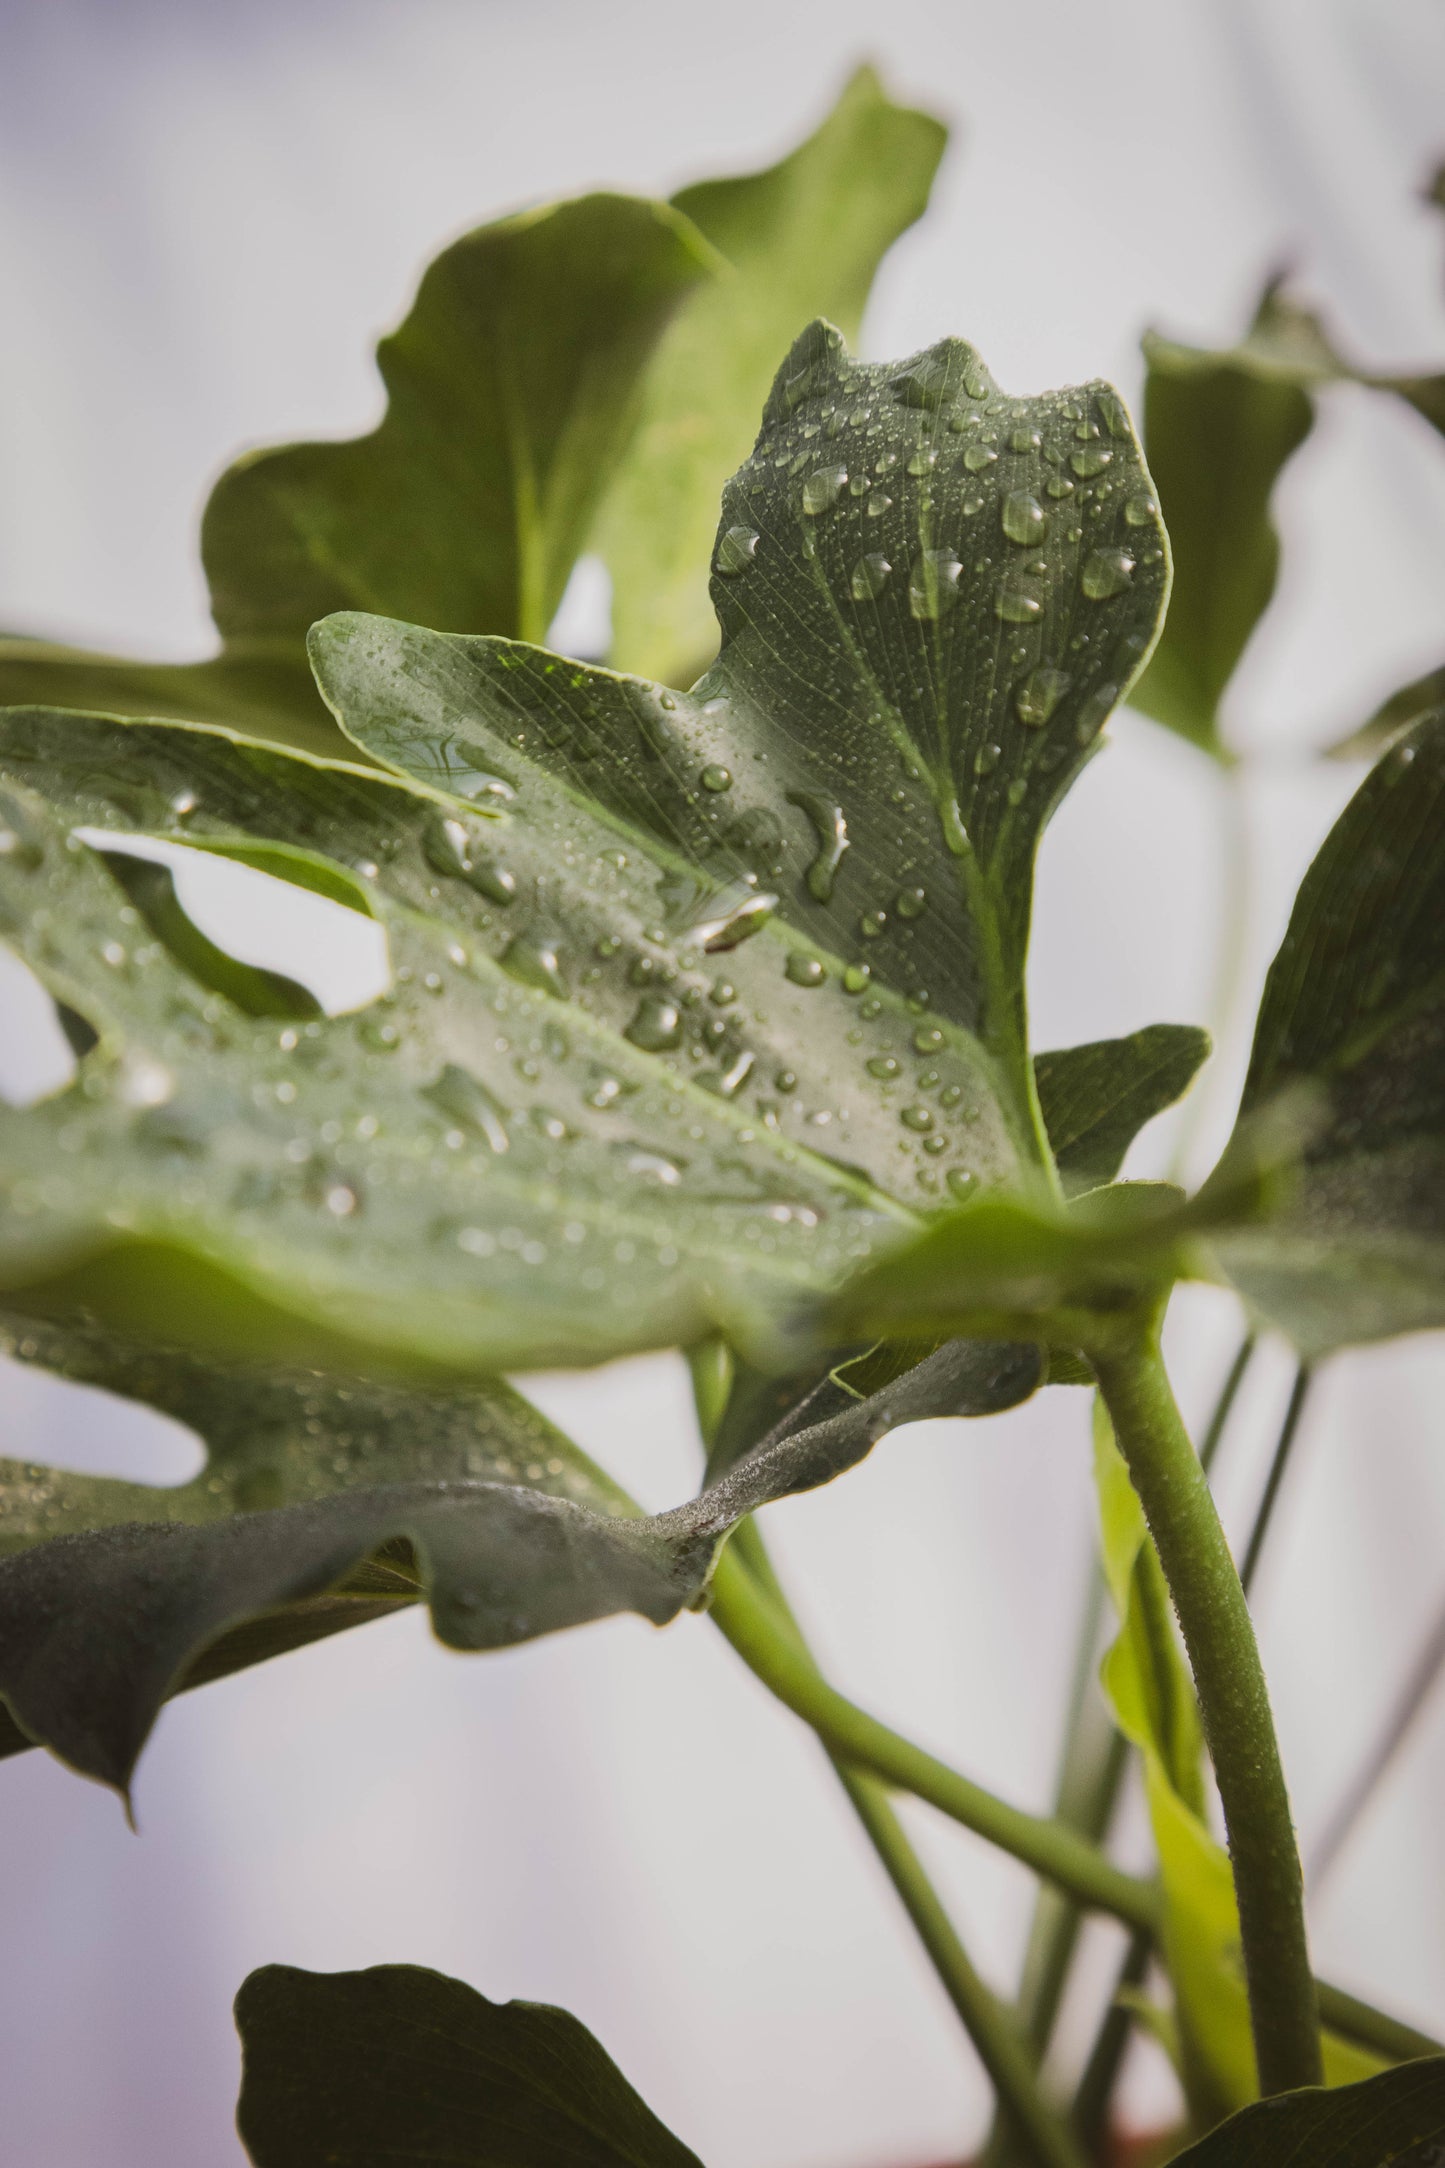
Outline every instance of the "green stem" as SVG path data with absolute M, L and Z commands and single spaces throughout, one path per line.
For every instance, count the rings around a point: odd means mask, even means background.
M 721 1555 L 712 1580 L 712 1617 L 742 1658 L 773 1694 L 811 1726 L 831 1752 L 896 1788 L 912 1793 L 1064 1888 L 1085 1907 L 1112 1914 L 1134 1927 L 1155 1927 L 1159 1914 L 1155 1884 L 1121 1870 L 1063 1824 L 1010 1806 L 852 1704 L 822 1677 L 754 1584 L 744 1564 L 728 1550 Z
M 978 1975 L 938 1899 L 881 1784 L 833 1757 L 836 1771 L 978 2053 L 1001 2103 L 1039 2168 L 1086 2168 L 1085 2157 L 1065 2123 L 1041 2092 L 1034 2060 L 1018 2022 Z
M 1207 1474 L 1211 1471 L 1226 1429 L 1239 1390 L 1257 1347 L 1257 1335 L 1248 1331 L 1243 1338 L 1222 1387 L 1203 1435 L 1199 1450 L 1200 1464 Z
M 1251 1591 L 1310 1387 L 1312 1374 L 1308 1365 L 1301 1363 L 1297 1368 L 1294 1383 L 1266 1482 L 1240 1570 L 1240 1581 L 1247 1597 Z
M 1133 2025 L 1133 2012 L 1121 1998 L 1128 1990 L 1138 1988 L 1145 1978 L 1152 1949 L 1152 1938 L 1137 1932 L 1128 1943 L 1107 2005 L 1075 2094 L 1072 2117 L 1078 2137 L 1092 2159 L 1100 2154 L 1108 2134 L 1114 2091 Z
M 1332 1870 L 1369 1803 L 1390 1770 L 1445 1671 L 1445 1608 L 1431 1624 L 1430 1631 L 1363 1763 L 1330 1818 L 1311 1859 L 1311 1882 L 1317 1887 Z
M 1339 1988 L 1322 1981 L 1318 1983 L 1319 2004 L 1322 2021 L 1343 2038 L 1395 2063 L 1445 2055 L 1445 2045 L 1414 2027 L 1393 2018 Z
M 1125 1337 L 1101 1331 L 1089 1352 L 1116 1435 L 1156 1545 L 1192 1665 L 1230 1843 L 1261 2092 L 1265 2095 L 1323 2082 L 1317 1997 L 1308 1954 L 1301 1875 L 1288 1798 L 1265 1681 L 1247 1603 L 1202 1469 L 1180 1418 L 1159 1351 L 1157 1317 Z

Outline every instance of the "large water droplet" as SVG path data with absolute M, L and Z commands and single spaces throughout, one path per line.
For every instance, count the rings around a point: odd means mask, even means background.
M 957 1200 L 964 1201 L 971 1198 L 977 1186 L 976 1178 L 969 1170 L 954 1168 L 949 1170 L 945 1178 L 947 1187 Z
M 1129 526 L 1137 528 L 1149 526 L 1157 516 L 1158 508 L 1156 501 L 1148 492 L 1141 492 L 1127 498 L 1124 508 L 1125 521 Z
M 715 570 L 724 577 L 735 577 L 743 573 L 753 561 L 759 541 L 758 532 L 738 524 L 725 530 L 718 540 L 715 558 Z
M 460 879 L 501 907 L 510 904 L 516 893 L 515 877 L 499 864 L 489 847 L 496 835 L 496 825 L 473 816 L 437 814 L 432 815 L 423 833 L 423 850 L 430 864 L 441 873 Z
M 880 517 L 890 509 L 893 501 L 884 491 L 875 489 L 870 493 L 866 507 L 867 515 L 872 518 Z
M 986 444 L 972 444 L 965 449 L 963 456 L 963 464 L 969 472 L 978 473 L 997 460 L 998 454 L 995 448 Z
M 927 355 L 891 382 L 890 386 L 902 403 L 915 408 L 935 411 L 949 394 L 948 367 L 946 359 L 937 355 Z
M 1010 450 L 1018 454 L 1025 454 L 1040 449 L 1042 439 L 1038 431 L 1025 426 L 1020 426 L 1011 431 L 1008 440 Z
M 1070 464 L 1075 474 L 1082 478 L 1097 476 L 1112 462 L 1113 454 L 1109 448 L 1098 445 L 1089 445 L 1071 454 Z
M 1042 612 L 1042 597 L 1035 585 L 1023 580 L 1009 582 L 1000 589 L 994 604 L 995 615 L 1006 622 L 1027 623 L 1037 618 Z
M 567 999 L 568 990 L 562 969 L 557 936 L 540 929 L 518 934 L 508 943 L 500 958 L 503 968 L 520 981 L 557 998 Z
M 826 902 L 831 898 L 839 865 L 849 845 L 846 821 L 843 808 L 822 794 L 805 791 L 790 791 L 787 799 L 805 812 L 814 827 L 819 847 L 817 855 L 809 867 L 806 878 L 810 893 L 820 902 Z
M 895 899 L 895 908 L 899 916 L 906 920 L 916 920 L 922 916 L 927 906 L 926 890 L 920 886 L 903 889 Z
M 992 772 L 997 766 L 1001 757 L 1001 748 L 998 744 L 989 742 L 980 746 L 974 755 L 973 768 L 975 775 L 982 777 Z
M 1051 668 L 1040 668 L 1032 671 L 1020 687 L 1015 697 L 1015 711 L 1020 721 L 1029 727 L 1040 727 L 1048 721 L 1072 681 L 1068 674 Z
M 468 1071 L 456 1064 L 447 1064 L 435 1082 L 427 1087 L 424 1094 L 451 1122 L 480 1134 L 494 1153 L 501 1154 L 508 1150 L 510 1141 L 506 1125 L 507 1110 L 483 1084 Z
M 806 987 L 816 987 L 824 982 L 826 975 L 825 967 L 819 960 L 793 950 L 788 956 L 785 967 L 785 973 L 788 979 L 795 984 Z
M 912 1131 L 922 1133 L 931 1130 L 934 1125 L 934 1116 L 929 1108 L 915 1104 L 903 1108 L 900 1113 L 900 1121 Z
M 758 931 L 772 915 L 778 904 L 777 895 L 759 889 L 755 875 L 745 874 L 720 889 L 699 906 L 684 929 L 684 938 L 710 954 L 729 951 Z
M 1122 401 L 1114 391 L 1108 389 L 1098 393 L 1097 406 L 1099 415 L 1109 433 L 1116 438 L 1128 438 L 1131 432 L 1130 420 Z
M 659 994 L 648 994 L 640 1003 L 624 1034 L 631 1043 L 648 1052 L 661 1052 L 673 1049 L 681 1043 L 682 1035 L 680 1011 L 674 1002 Z
M 851 575 L 850 590 L 853 599 L 860 602 L 875 599 L 884 591 L 893 568 L 887 557 L 877 553 L 858 558 Z
M 952 610 L 957 603 L 962 565 L 951 550 L 943 549 L 922 551 L 911 567 L 909 585 L 910 614 L 918 621 L 936 621 Z
M 1041 542 L 1047 533 L 1047 517 L 1036 497 L 1026 490 L 1016 490 L 1005 494 L 1001 506 L 1001 522 L 1006 538 L 1020 546 Z
M 910 455 L 906 465 L 906 472 L 913 477 L 922 477 L 931 471 L 937 462 L 938 454 L 936 448 L 929 446 L 921 446 Z
M 701 770 L 700 781 L 704 790 L 713 794 L 724 794 L 731 788 L 733 779 L 731 773 L 726 767 L 719 764 L 710 764 Z
M 682 1178 L 680 1168 L 663 1155 L 619 1141 L 612 1148 L 628 1176 L 635 1180 L 664 1187 L 678 1187 Z
M 1105 683 L 1096 688 L 1082 704 L 1076 724 L 1076 738 L 1084 746 L 1092 742 L 1120 697 L 1120 687 L 1114 683 Z
M 877 1055 L 868 1059 L 865 1065 L 868 1073 L 877 1079 L 887 1081 L 899 1075 L 901 1071 L 901 1065 L 895 1057 L 888 1055 Z
M 1091 552 L 1083 565 L 1080 584 L 1085 597 L 1094 601 L 1106 599 L 1123 592 L 1131 585 L 1135 561 L 1127 552 L 1116 549 L 1102 549 Z
M 805 482 L 802 495 L 802 508 L 805 514 L 816 517 L 832 508 L 847 483 L 847 470 L 843 465 L 816 470 Z

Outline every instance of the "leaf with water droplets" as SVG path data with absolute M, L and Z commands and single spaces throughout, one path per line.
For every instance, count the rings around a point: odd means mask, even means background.
M 1255 1160 L 1278 1162 L 1266 1186 L 1274 1207 L 1262 1223 L 1218 1239 L 1219 1260 L 1258 1312 L 1311 1357 L 1341 1345 L 1445 1325 L 1445 716 L 1436 711 L 1387 749 L 1339 819 L 1307 874 L 1265 988 L 1236 1134 L 1214 1179 L 1226 1182 Z
M 337 742 L 306 665 L 305 632 L 318 617 L 341 607 L 385 608 L 437 626 L 543 637 L 634 424 L 644 373 L 676 313 L 722 266 L 686 215 L 665 204 L 601 194 L 522 213 L 478 229 L 444 251 L 426 270 L 410 313 L 377 351 L 389 403 L 377 429 L 353 441 L 302 443 L 245 455 L 222 476 L 207 505 L 200 542 L 222 651 L 214 660 L 183 664 L 140 663 L 24 639 L 0 640 L 0 703 L 34 702 L 220 722 L 278 740 L 335 752 Z
M 254 2168 L 314 2168 L 314 2163 L 385 2164 L 391 2168 L 614 2168 L 701 2168 L 694 2154 L 657 2120 L 590 2032 L 565 2010 L 532 2002 L 493 2003 L 460 1981 L 414 1965 L 388 1964 L 362 1971 L 322 1974 L 271 1964 L 249 1975 L 235 2002 L 243 2053 L 243 2083 L 236 2121 Z

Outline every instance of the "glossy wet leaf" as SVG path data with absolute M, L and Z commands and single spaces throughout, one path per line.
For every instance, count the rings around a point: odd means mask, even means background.
M 1041 1112 L 1066 1195 L 1075 1195 L 1115 1179 L 1132 1142 L 1144 1125 L 1184 1095 L 1210 1051 L 1210 1035 L 1198 1026 L 1156 1024 L 1119 1039 L 1095 1042 L 1035 1056 L 1034 1071 Z
M 1400 738 L 1376 765 L 1327 838 L 1304 881 L 1264 991 L 1233 1154 L 1248 1154 L 1255 1131 L 1296 1122 L 1300 1141 L 1294 1175 L 1267 1223 L 1219 1239 L 1217 1254 L 1256 1310 L 1312 1357 L 1337 1346 L 1445 1324 L 1445 843 L 1445 718 L 1437 713 Z
M 85 1324 L 16 1320 L 4 1344 L 22 1359 L 151 1405 L 189 1426 L 207 1445 L 207 1465 L 191 1483 L 165 1489 L 0 1460 L 0 1692 L 16 1723 L 0 1751 L 43 1742 L 75 1768 L 125 1791 L 160 1706 L 172 1693 L 422 1598 L 439 1638 L 458 1650 L 498 1648 L 629 1610 L 663 1625 L 701 1597 L 721 1541 L 739 1520 L 770 1502 L 824 1484 L 860 1461 L 890 1429 L 923 1416 L 1011 1407 L 1038 1383 L 1039 1359 L 1033 1348 L 945 1349 L 883 1389 L 837 1387 L 717 1471 L 699 1498 L 647 1517 L 528 1402 L 507 1386 L 424 1386 L 303 1370 L 221 1364 L 154 1341 L 139 1347 Z
M 1176 2157 L 1176 2168 L 1386 2168 L 1433 2168 L 1445 2139 L 1445 2058 L 1433 2058 L 1401 2066 L 1360 2083 L 1329 2090 L 1314 2089 L 1283 2095 L 1246 2107 L 1212 2134 Z
M 317 1974 L 275 1964 L 250 1974 L 236 2000 L 236 2021 L 243 2047 L 243 2081 L 236 2121 L 254 2168 L 528 2168 L 698 2168 L 697 2158 L 657 2120 L 589 2031 L 572 2015 L 552 2006 L 515 2001 L 497 2005 L 463 1983 L 424 1968 L 396 1963 L 350 1973 Z
M 1361 725 L 1328 749 L 1330 757 L 1344 759 L 1363 758 L 1374 759 L 1399 736 L 1430 715 L 1445 708 L 1445 663 L 1408 683 L 1386 699 Z
M 433 260 L 404 323 L 377 350 L 388 401 L 383 421 L 369 435 L 344 442 L 296 444 L 245 456 L 223 474 L 207 505 L 200 541 L 222 653 L 215 661 L 181 665 L 137 664 L 29 641 L 0 641 L 0 699 L 215 721 L 324 751 L 337 743 L 311 682 L 303 644 L 311 622 L 338 607 L 385 609 L 449 629 L 483 628 L 540 639 L 556 608 L 601 497 L 636 423 L 645 370 L 673 314 L 719 265 L 690 221 L 667 205 L 601 194 L 508 218 L 469 234 Z
M 727 261 L 724 275 L 698 289 L 664 336 L 648 374 L 642 421 L 603 508 L 593 541 L 613 574 L 613 662 L 618 667 L 681 683 L 689 683 L 716 650 L 717 630 L 708 596 L 707 578 L 720 490 L 749 451 L 779 356 L 809 320 L 823 315 L 854 339 L 877 264 L 899 234 L 923 213 L 947 133 L 936 119 L 890 102 L 870 68 L 859 69 L 818 131 L 782 162 L 762 172 L 696 184 L 672 200 Z
M 759 522 L 743 567 L 720 552 L 713 588 L 725 635 L 719 664 L 689 696 L 530 649 L 343 614 L 312 636 L 322 688 L 353 737 L 406 783 L 195 730 L 13 711 L 0 725 L 0 765 L 27 846 L 0 859 L 0 902 L 15 945 L 48 988 L 100 1034 L 73 1090 L 0 1122 L 9 1193 L 0 1268 L 12 1289 L 83 1268 L 87 1278 L 29 1301 L 83 1300 L 136 1330 L 178 1331 L 175 1274 L 146 1302 L 166 1255 L 197 1257 L 275 1309 L 376 1347 L 478 1368 L 595 1359 L 631 1346 L 692 1342 L 716 1326 L 778 1354 L 796 1316 L 941 1203 L 1026 1182 L 1040 1151 L 1024 1028 L 1022 979 L 1037 836 L 1153 636 L 1166 576 L 1162 536 L 1125 518 L 1141 474 L 1126 414 L 1108 387 L 1005 400 L 961 341 L 887 368 L 851 363 L 835 333 L 816 326 L 784 363 L 755 453 L 725 497 L 721 538 Z M 395 984 L 371 1012 L 289 1026 L 242 1015 L 119 908 L 114 878 L 75 830 L 178 835 L 359 896 L 387 928 Z M 1108 448 L 1114 482 L 1020 548 L 1005 521 L 1076 456 L 1070 447 Z M 855 594 L 857 550 L 891 550 L 900 572 L 875 593 Z

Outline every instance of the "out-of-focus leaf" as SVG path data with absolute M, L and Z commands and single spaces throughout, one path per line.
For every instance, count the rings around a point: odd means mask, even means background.
M 1236 1135 L 1220 1171 L 1249 1150 L 1256 1131 L 1287 1118 L 1291 1100 L 1305 1104 L 1297 1166 L 1274 1211 L 1258 1224 L 1219 1236 L 1216 1254 L 1253 1306 L 1311 1358 L 1342 1345 L 1445 1324 L 1445 716 L 1437 713 L 1408 732 L 1380 759 L 1327 838 L 1300 889 L 1285 939 L 1267 977 Z
M 1387 2168 L 1434 2168 L 1445 2136 L 1445 2058 L 1429 2058 L 1335 2089 L 1313 2089 L 1275 2096 L 1245 2108 L 1209 2136 L 1176 2157 L 1175 2168 Z
M 1047 1133 L 1066 1195 L 1075 1195 L 1115 1179 L 1132 1142 L 1145 1124 L 1182 1097 L 1211 1049 L 1209 1034 L 1198 1026 L 1154 1024 L 1125 1037 L 1040 1054 L 1033 1060 L 1036 1086 Z
M 298 444 L 251 454 L 225 472 L 206 507 L 200 540 L 222 652 L 214 661 L 172 666 L 134 662 L 28 641 L 0 641 L 0 700 L 216 721 L 315 750 L 335 751 L 337 741 L 309 677 L 304 644 L 309 625 L 332 610 L 361 607 L 415 617 L 440 629 L 489 630 L 539 640 L 554 613 L 597 506 L 636 424 L 646 367 L 675 312 L 720 266 L 687 217 L 667 205 L 605 194 L 522 213 L 469 233 L 430 264 L 408 317 L 377 351 L 389 404 L 373 432 L 348 442 Z
M 278 1309 L 383 1349 L 483 1368 L 595 1359 L 645 1344 L 689 1344 L 716 1327 L 778 1360 L 795 1315 L 947 1198 L 1028 1184 L 1042 1154 L 1025 1038 L 1023 974 L 1036 840 L 1151 641 L 1167 579 L 1162 533 L 1125 508 L 1150 501 L 1126 413 L 1108 386 L 1009 401 L 960 341 L 885 368 L 855 364 L 823 326 L 800 339 L 779 376 L 756 452 L 727 492 L 714 583 L 725 643 L 715 670 L 688 696 L 495 639 L 459 639 L 355 615 L 328 619 L 312 637 L 322 687 L 353 737 L 408 782 L 197 731 L 18 711 L 0 723 L 0 770 L 31 844 L 0 859 L 0 908 L 27 963 L 100 1037 L 73 1091 L 0 1120 L 9 1191 L 0 1267 L 12 1289 L 84 1266 L 88 1281 L 26 1301 L 84 1300 L 136 1330 L 178 1331 L 160 1300 L 149 1324 L 135 1244 L 202 1259 Z M 389 933 L 395 984 L 373 1011 L 286 1028 L 240 1016 L 117 918 L 114 882 L 65 832 L 181 834 L 252 858 L 266 846 L 356 880 Z M 1116 483 L 1082 509 L 1048 491 L 1078 457 L 1107 447 Z
M 631 1609 L 660 1626 L 701 1597 L 720 1543 L 740 1518 L 777 1499 L 821 1485 L 863 1459 L 887 1430 L 922 1416 L 1012 1406 L 1035 1386 L 1040 1364 L 1033 1348 L 946 1349 L 863 1401 L 842 1387 L 760 1441 L 686 1505 L 648 1517 L 517 1393 L 494 1380 L 483 1387 L 399 1385 L 345 1375 L 222 1364 L 152 1342 L 141 1348 L 85 1325 L 17 1321 L 5 1344 L 23 1359 L 147 1403 L 188 1424 L 208 1446 L 207 1466 L 192 1482 L 168 1490 L 0 1460 L 0 1688 L 21 1736 L 0 1741 L 2 1752 L 34 1739 L 77 1769 L 124 1791 L 162 1702 L 175 1692 L 424 1597 L 440 1639 L 461 1650 L 497 1648 Z
M 1219 759 L 1228 759 L 1219 724 L 1219 700 L 1275 588 L 1281 546 L 1269 509 L 1277 476 L 1312 427 L 1312 405 L 1299 379 L 1308 356 L 1282 359 L 1292 322 L 1277 286 L 1270 286 L 1243 342 L 1221 353 L 1184 346 L 1151 334 L 1145 340 L 1144 442 L 1170 538 L 1174 578 L 1165 628 L 1146 673 L 1131 697 L 1134 705 Z
M 1406 685 L 1385 700 L 1364 723 L 1328 749 L 1328 757 L 1343 759 L 1366 758 L 1373 760 L 1402 734 L 1430 715 L 1445 708 L 1445 663 Z
M 940 122 L 889 101 L 871 68 L 860 68 L 819 130 L 781 163 L 757 174 L 696 184 L 672 200 L 725 258 L 729 270 L 696 292 L 665 335 L 648 375 L 642 422 L 605 502 L 594 539 L 613 576 L 613 663 L 676 683 L 690 682 L 715 650 L 717 634 L 706 583 L 718 498 L 725 482 L 747 455 L 779 355 L 813 317 L 826 317 L 854 339 L 878 262 L 902 231 L 922 215 L 947 135 Z
M 243 2045 L 243 2080 L 237 2118 L 241 2137 L 256 2168 L 537 2168 L 700 2168 L 695 2156 L 656 2119 L 586 2027 L 561 2008 L 515 2001 L 499 2006 L 460 1982 L 419 1966 L 388 1965 L 351 1973 L 317 1974 L 273 1964 L 250 1974 L 236 2000 L 236 2021 Z

